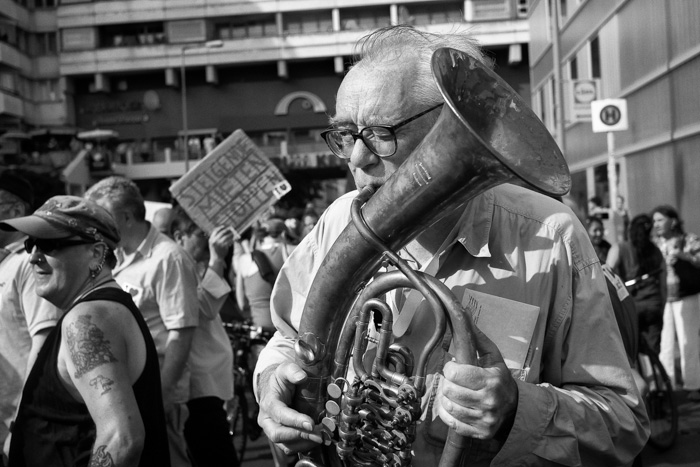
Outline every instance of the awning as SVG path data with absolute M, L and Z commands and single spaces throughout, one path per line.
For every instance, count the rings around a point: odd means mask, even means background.
M 90 141 L 102 141 L 116 138 L 120 135 L 116 131 L 109 129 L 95 129 L 81 132 L 76 135 L 78 139 Z
M 198 136 L 213 136 L 218 133 L 218 129 L 214 128 L 210 128 L 206 129 L 196 129 L 188 130 L 187 134 L 189 137 Z M 178 133 L 178 137 L 184 137 L 184 130 L 180 130 Z

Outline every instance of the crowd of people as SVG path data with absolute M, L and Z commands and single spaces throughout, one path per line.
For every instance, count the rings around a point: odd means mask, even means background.
M 295 390 L 312 379 L 296 361 L 294 347 L 312 283 L 332 245 L 351 220 L 351 205 L 358 192 L 342 195 L 320 217 L 309 211 L 300 220 L 269 218 L 238 236 L 226 225 L 206 232 L 176 206 L 147 221 L 143 196 L 133 181 L 113 176 L 97 182 L 81 197 L 57 195 L 32 212 L 32 188 L 21 178 L 4 172 L 0 184 L 0 377 L 13 384 L 3 386 L 0 433 L 8 466 L 62 465 L 235 466 L 238 462 L 227 426 L 224 402 L 233 396 L 231 349 L 221 321 L 228 302 L 247 312 L 255 325 L 277 331 L 266 347 L 255 350 L 254 388 L 259 405 L 258 422 L 276 451 L 275 462 L 283 465 L 294 458 L 286 456 L 324 444 L 323 427 L 291 404 Z M 683 279 L 700 265 L 700 239 L 684 232 L 676 211 L 665 205 L 630 221 L 628 240 L 604 245 L 600 219 L 591 216 L 588 227 L 597 232 L 593 243 L 573 212 L 561 201 L 520 186 L 505 184 L 481 192 L 411 240 L 402 250 L 415 268 L 430 272 L 460 299 L 472 292 L 488 295 L 502 314 L 516 306 L 535 312 L 521 364 L 516 368 L 500 354 L 500 341 L 475 333 L 478 362 L 455 362 L 449 339 L 431 355 L 413 446 L 414 465 L 438 464 L 449 429 L 468 438 L 461 461 L 470 465 L 630 465 L 649 437 L 649 423 L 613 313 L 603 265 L 608 263 L 633 289 L 642 325 L 673 375 L 673 342 L 680 344 L 682 386 L 700 397 L 699 306 L 698 291 L 689 291 Z M 358 189 L 380 189 L 419 146 L 446 107 L 431 73 L 430 60 L 435 49 L 451 46 L 487 67 L 488 60 L 468 33 L 431 34 L 404 25 L 378 30 L 359 41 L 359 59 L 341 82 L 331 129 L 323 134 L 332 152 L 347 163 Z M 424 299 L 399 293 L 391 300 L 394 315 L 403 316 L 408 330 L 396 339 L 418 354 L 432 333 Z
M 624 281 L 634 300 L 637 313 L 639 330 L 653 351 L 657 353 L 673 385 L 687 391 L 687 400 L 700 401 L 700 239 L 696 234 L 684 231 L 683 222 L 675 208 L 669 205 L 659 205 L 649 212 L 640 214 L 625 222 L 626 228 L 625 236 L 621 239 L 612 238 L 612 242 L 605 241 L 604 209 L 595 210 L 586 220 L 589 236 L 601 263 L 607 266 Z
M 65 460 L 80 465 L 113 465 L 238 466 L 223 404 L 233 397 L 233 352 L 222 322 L 222 312 L 235 307 L 237 295 L 241 307 L 229 317 L 251 320 L 257 327 L 272 328 L 268 301 L 276 274 L 295 244 L 283 219 L 268 219 L 252 230 L 254 235 L 234 236 L 234 230 L 224 225 L 205 233 L 179 206 L 157 214 L 150 223 L 145 217 L 145 203 L 136 184 L 122 177 L 109 177 L 93 185 L 83 197 L 54 196 L 32 213 L 34 187 L 25 179 L 8 171 L 0 174 L 0 298 L 0 372 L 2 379 L 0 438 L 4 444 L 5 459 L 0 465 L 64 465 Z M 259 254 L 266 259 L 266 270 L 247 259 Z

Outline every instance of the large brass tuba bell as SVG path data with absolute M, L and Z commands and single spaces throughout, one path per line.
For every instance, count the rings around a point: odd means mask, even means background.
M 339 465 L 342 457 L 348 465 L 363 464 L 410 465 L 410 436 L 415 432 L 415 402 L 425 391 L 425 368 L 430 349 L 416 361 L 400 350 L 385 349 L 391 344 L 391 312 L 373 297 L 399 287 L 417 288 L 432 306 L 438 325 L 429 345 L 437 345 L 445 328 L 445 316 L 449 317 L 459 362 L 474 363 L 475 354 L 470 333 L 471 319 L 456 299 L 439 281 L 410 269 L 395 253 L 424 230 L 474 197 L 497 185 L 508 182 L 530 185 L 539 191 L 553 195 L 564 195 L 570 188 L 569 171 L 561 153 L 549 132 L 514 90 L 493 72 L 463 52 L 442 47 L 433 54 L 431 65 L 434 78 L 446 104 L 432 130 L 389 180 L 375 194 L 370 190 L 363 191 L 354 202 L 353 220 L 341 234 L 326 256 L 308 294 L 296 344 L 297 363 L 310 375 L 305 384 L 298 389 L 292 406 L 324 425 L 336 448 L 324 447 L 299 461 L 301 465 Z M 377 447 L 355 428 L 364 415 L 359 410 L 359 397 L 378 390 L 382 397 L 395 397 L 391 408 L 401 407 L 401 414 L 381 415 L 390 418 L 391 427 L 405 429 L 402 440 Z M 363 351 L 368 317 L 371 311 L 381 312 L 384 320 L 377 356 L 377 368 L 369 372 L 357 367 L 358 381 L 343 384 L 353 347 L 355 354 Z M 453 465 L 458 461 L 460 440 L 451 433 L 440 464 Z M 402 271 L 388 273 L 369 282 L 386 258 Z

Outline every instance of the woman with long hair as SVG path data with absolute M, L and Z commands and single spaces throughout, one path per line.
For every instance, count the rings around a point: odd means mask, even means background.
M 651 234 L 653 222 L 650 216 L 642 214 L 633 218 L 629 225 L 627 240 L 613 245 L 609 251 L 606 263 L 622 278 L 634 300 L 638 316 L 640 332 L 644 334 L 652 349 L 658 354 L 660 348 L 660 340 L 663 321 L 663 314 L 666 298 L 666 266 L 664 258 L 661 252 L 651 239 Z
M 660 359 L 673 383 L 675 383 L 675 346 L 677 341 L 680 352 L 680 364 L 683 387 L 688 393 L 689 400 L 700 400 L 700 305 L 699 290 L 689 287 L 690 283 L 684 280 L 685 271 L 700 273 L 700 238 L 694 234 L 684 232 L 678 212 L 672 206 L 662 205 L 651 211 L 655 233 L 655 242 L 664 256 L 667 266 L 667 298 L 664 312 L 661 339 Z

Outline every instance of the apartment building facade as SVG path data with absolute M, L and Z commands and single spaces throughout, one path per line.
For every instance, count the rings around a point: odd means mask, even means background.
M 60 128 L 111 130 L 116 136 L 109 141 L 117 172 L 134 179 L 171 179 L 179 176 L 207 152 L 222 137 L 239 128 L 245 131 L 269 157 L 278 162 L 292 179 L 337 179 L 345 177 L 345 167 L 330 154 L 319 135 L 334 110 L 336 91 L 349 64 L 356 40 L 374 29 L 391 24 L 408 23 L 429 31 L 450 31 L 458 24 L 470 28 L 495 60 L 498 70 L 510 84 L 529 100 L 527 57 L 529 0 L 434 0 L 390 2 L 367 0 L 109 0 L 99 1 L 63 0 L 0 0 L 0 4 L 13 6 L 11 18 L 20 29 L 34 30 L 39 16 L 45 16 L 46 30 L 52 25 L 51 68 L 41 64 L 28 69 L 0 60 L 21 81 L 39 69 L 51 74 L 56 100 L 46 118 L 43 110 L 29 111 L 36 100 L 21 90 L 6 96 L 14 105 L 13 121 L 26 131 Z M 188 152 L 183 151 L 186 132 Z M 39 1 L 51 3 L 39 8 Z
M 530 6 L 530 35 L 529 53 L 533 108 L 563 144 L 563 149 L 572 171 L 573 181 L 572 196 L 582 208 L 592 196 L 600 196 L 608 206 L 611 191 L 623 194 L 632 215 L 647 212 L 660 204 L 670 204 L 678 208 L 690 231 L 700 231 L 700 185 L 696 179 L 700 169 L 700 90 L 700 2 L 693 0 L 534 0 Z M 593 134 L 589 104 L 587 115 L 582 101 L 591 100 L 580 91 L 596 89 L 595 99 L 625 99 L 628 111 L 628 130 L 613 133 L 611 146 L 606 132 Z M 552 19 L 558 11 L 558 23 L 555 29 Z M 556 106 L 558 89 L 562 97 L 560 106 Z M 612 191 L 609 180 L 616 180 L 617 184 Z M 561 86 L 556 83 L 557 74 L 561 76 Z M 609 170 L 612 166 L 613 159 L 617 171 Z

